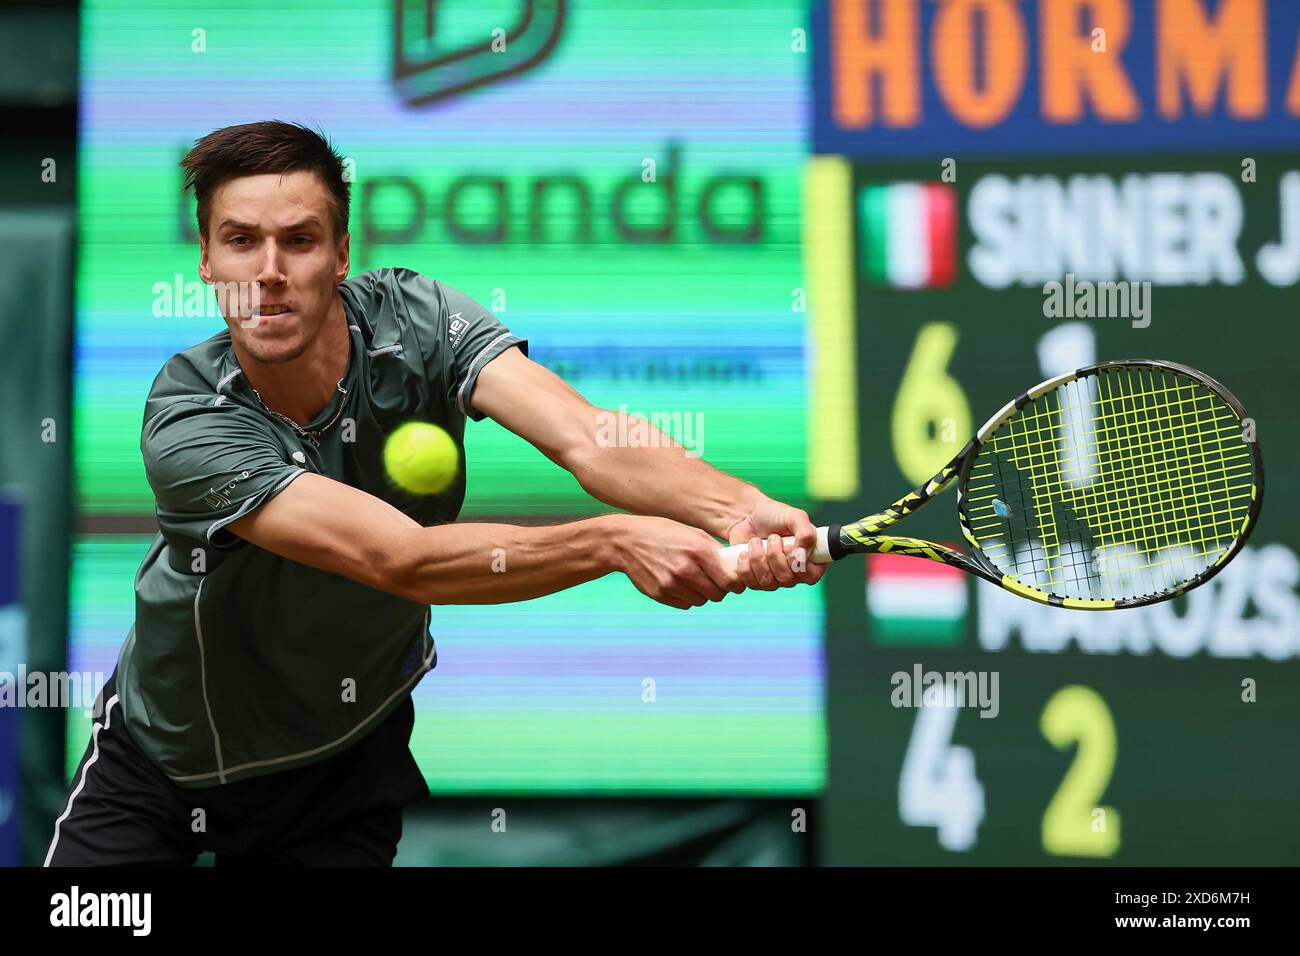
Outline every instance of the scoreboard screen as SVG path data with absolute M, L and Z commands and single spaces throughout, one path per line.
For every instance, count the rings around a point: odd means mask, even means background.
M 1160 357 L 1199 367 L 1234 391 L 1250 413 L 1269 476 L 1262 518 L 1245 550 L 1216 579 L 1176 601 L 1118 613 L 1070 611 L 1030 602 L 951 568 L 901 556 L 870 555 L 862 574 L 828 574 L 831 765 L 830 812 L 834 854 L 846 860 L 881 862 L 957 861 L 1034 863 L 1053 858 L 1168 863 L 1296 862 L 1300 844 L 1289 818 L 1300 780 L 1292 736 L 1300 721 L 1300 603 L 1299 520 L 1283 498 L 1300 462 L 1293 438 L 1300 430 L 1282 355 L 1294 354 L 1298 258 L 1285 245 L 1288 186 L 1300 163 L 1281 157 L 1260 158 L 1268 172 L 1243 185 L 1237 163 L 1219 157 L 1135 158 L 1083 162 L 967 161 L 954 182 L 917 182 L 914 165 L 853 165 L 851 172 L 857 317 L 860 494 L 834 508 L 844 519 L 877 510 L 935 473 L 1004 402 L 1045 378 L 1103 359 Z M 951 491 L 910 517 L 902 534 L 962 545 Z M 922 695 L 929 674 L 958 674 L 970 690 L 964 702 Z
M 1060 4 L 879 4 L 916 10 L 916 115 L 888 111 L 909 98 L 890 77 L 894 61 L 861 53 L 893 21 L 855 19 L 857 3 L 817 4 L 825 60 L 816 64 L 818 153 L 808 178 L 810 292 L 820 353 L 811 456 L 823 496 L 821 524 L 875 512 L 934 475 L 1004 403 L 1046 378 L 1099 360 L 1157 358 L 1185 363 L 1219 380 L 1244 403 L 1267 473 L 1262 517 L 1244 551 L 1211 582 L 1174 601 L 1135 610 L 1094 612 L 1042 606 L 938 563 L 880 554 L 827 575 L 828 775 L 821 856 L 828 863 L 949 864 L 1293 865 L 1300 860 L 1300 836 L 1292 817 L 1300 783 L 1293 729 L 1300 724 L 1300 517 L 1286 498 L 1300 466 L 1298 409 L 1290 394 L 1300 329 L 1300 150 L 1286 85 L 1300 29 L 1293 5 L 1269 4 L 1257 49 L 1283 52 L 1256 75 L 1264 114 L 1248 124 L 1230 93 L 1210 103 L 1189 92 L 1183 120 L 1169 119 L 1159 80 L 1171 44 L 1144 4 L 1113 4 L 1133 16 L 1126 46 L 1100 68 L 1128 83 L 1137 103 L 1135 119 L 1106 121 L 1087 94 L 1078 121 L 1063 120 L 1038 93 L 1064 81 L 1044 66 L 1043 49 L 1070 45 L 1027 21 L 994 18 L 968 42 L 1006 52 L 1025 39 L 1025 92 L 991 123 L 963 120 L 939 64 L 925 56 L 946 44 L 944 16 L 967 5 L 1038 12 Z M 963 547 L 951 489 L 909 518 L 899 533 Z M 1256 74 L 1228 58 L 1221 68 L 1241 80 Z M 1204 10 L 1213 35 L 1216 4 L 1190 4 Z M 844 89 L 859 80 L 883 99 Z M 1080 10 L 1079 37 L 1095 27 Z M 856 41 L 827 32 L 857 30 Z

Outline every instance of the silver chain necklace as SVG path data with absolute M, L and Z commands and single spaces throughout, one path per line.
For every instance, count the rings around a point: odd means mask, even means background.
M 289 417 L 270 408 L 262 399 L 259 392 L 249 384 L 262 407 L 270 414 L 275 416 L 289 425 L 303 438 L 310 442 L 315 446 L 319 448 L 321 437 L 337 423 L 345 408 L 348 391 L 342 386 L 346 375 L 340 379 L 336 387 L 338 392 L 344 396 L 334 416 L 326 424 L 315 430 L 307 430 L 300 426 Z

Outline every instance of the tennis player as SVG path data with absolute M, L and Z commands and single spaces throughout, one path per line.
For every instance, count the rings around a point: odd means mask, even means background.
M 606 447 L 601 435 L 628 434 L 559 377 L 527 358 L 527 344 L 469 296 L 411 270 L 383 268 L 349 278 L 349 187 L 341 158 L 320 134 L 278 120 L 223 128 L 200 140 L 180 164 L 197 201 L 201 277 L 216 287 L 227 329 L 170 359 L 153 383 L 144 411 L 141 449 L 161 528 L 136 575 L 136 618 L 101 698 L 102 709 L 54 830 L 45 865 L 183 865 L 211 850 L 218 865 L 390 865 L 401 834 L 402 809 L 429 794 L 408 746 L 414 714 L 410 691 L 436 663 L 429 605 L 502 603 L 532 599 L 620 571 L 650 599 L 685 610 L 749 588 L 767 590 L 817 582 L 825 567 L 806 561 L 816 534 L 807 514 L 713 468 L 649 426 L 637 447 Z M 573 474 L 590 495 L 625 512 L 547 527 L 455 522 L 465 496 L 465 469 L 443 494 L 416 497 L 393 487 L 382 465 L 383 442 L 397 426 L 413 418 L 438 423 L 462 447 L 466 419 L 491 417 Z M 715 536 L 761 550 L 732 576 L 717 557 Z M 789 554 L 779 544 L 784 534 L 797 538 Z

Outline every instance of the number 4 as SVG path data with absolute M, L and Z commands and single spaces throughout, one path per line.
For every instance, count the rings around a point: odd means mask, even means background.
M 926 690 L 903 762 L 899 785 L 899 809 L 901 821 L 910 826 L 930 826 L 938 828 L 938 841 L 944 849 L 960 852 L 969 850 L 976 843 L 976 831 L 985 814 L 984 791 L 975 774 L 974 754 L 969 747 L 951 745 L 957 713 L 952 688 L 934 686 Z

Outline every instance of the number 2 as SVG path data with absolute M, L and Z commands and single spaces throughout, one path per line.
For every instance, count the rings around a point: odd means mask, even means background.
M 1116 736 L 1114 722 L 1104 700 L 1092 688 L 1073 684 L 1057 691 L 1048 702 L 1040 718 L 1040 731 L 1058 750 L 1078 742 L 1075 758 L 1045 812 L 1042 822 L 1043 848 L 1050 854 L 1060 856 L 1109 857 L 1118 851 L 1120 844 L 1120 816 L 1114 808 L 1097 806 L 1112 776 L 1116 754 Z

